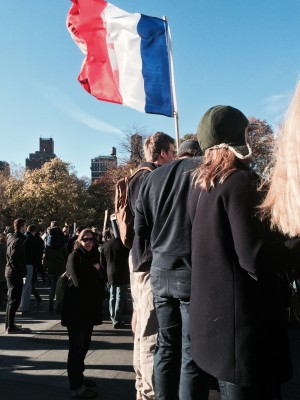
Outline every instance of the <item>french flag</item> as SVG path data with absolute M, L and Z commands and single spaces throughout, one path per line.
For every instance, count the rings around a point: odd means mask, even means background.
M 73 3 L 67 17 L 67 27 L 74 40 L 86 56 L 83 63 L 78 79 L 85 90 L 100 100 L 121 104 L 146 113 L 158 114 L 174 117 L 174 103 L 172 85 L 172 66 L 169 49 L 170 39 L 168 25 L 165 20 L 136 13 L 129 13 L 103 0 L 71 0 Z

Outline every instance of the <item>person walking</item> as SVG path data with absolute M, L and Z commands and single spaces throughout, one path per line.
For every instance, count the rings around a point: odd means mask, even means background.
M 8 299 L 5 318 L 5 329 L 8 334 L 17 334 L 24 333 L 25 330 L 15 324 L 15 315 L 20 304 L 21 300 L 23 284 L 23 279 L 26 275 L 26 264 L 24 243 L 26 238 L 24 234 L 26 231 L 26 220 L 19 218 L 14 221 L 14 227 L 15 233 L 8 236 L 7 245 L 5 275 L 8 289 Z
M 104 294 L 104 284 L 99 274 L 100 264 L 95 264 L 93 255 L 91 251 L 93 247 L 94 237 L 91 229 L 83 229 L 80 233 L 75 243 L 75 250 L 69 255 L 66 269 L 69 278 L 68 285 L 65 291 L 62 304 L 62 310 L 61 325 L 67 327 L 69 339 L 69 349 L 67 367 L 71 397 L 83 399 L 88 399 L 97 397 L 97 392 L 91 389 L 96 386 L 96 382 L 85 377 L 83 373 L 85 369 L 84 361 L 90 346 L 92 333 L 94 326 L 102 324 L 102 305 Z

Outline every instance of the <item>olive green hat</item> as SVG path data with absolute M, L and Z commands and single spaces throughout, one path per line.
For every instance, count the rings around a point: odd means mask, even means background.
M 197 138 L 202 151 L 209 149 L 220 148 L 224 147 L 230 149 L 238 158 L 243 159 L 249 158 L 252 154 L 251 148 L 246 139 L 246 128 L 250 131 L 260 128 L 258 124 L 250 124 L 246 116 L 239 110 L 230 106 L 217 105 L 209 109 L 203 116 L 198 126 L 197 133 Z

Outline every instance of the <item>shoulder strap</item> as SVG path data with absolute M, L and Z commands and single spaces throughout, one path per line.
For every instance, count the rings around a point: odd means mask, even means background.
M 143 170 L 147 170 L 147 171 L 151 172 L 156 168 L 152 168 L 148 166 L 143 166 L 145 167 L 141 167 L 136 170 L 130 177 L 130 179 L 134 177 L 137 173 Z

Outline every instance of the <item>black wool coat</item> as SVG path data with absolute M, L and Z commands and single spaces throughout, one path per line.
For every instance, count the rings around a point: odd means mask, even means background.
M 189 211 L 192 223 L 192 282 L 190 310 L 191 330 L 191 353 L 198 366 L 219 379 L 243 386 L 249 386 L 260 381 L 279 382 L 286 381 L 291 375 L 291 369 L 287 336 L 281 301 L 281 284 L 274 270 L 272 259 L 277 257 L 275 247 L 272 256 L 268 253 L 268 233 L 255 215 L 256 206 L 259 201 L 257 191 L 257 176 L 249 169 L 241 167 L 222 183 L 207 192 L 194 188 L 189 201 Z
M 63 326 L 73 326 L 85 324 L 88 325 L 98 325 L 102 323 L 102 304 L 104 296 L 104 284 L 97 270 L 93 265 L 94 261 L 92 252 L 86 252 L 81 246 L 72 252 L 68 258 L 66 270 L 68 275 L 71 277 L 64 294 L 62 305 L 62 313 L 61 322 Z

